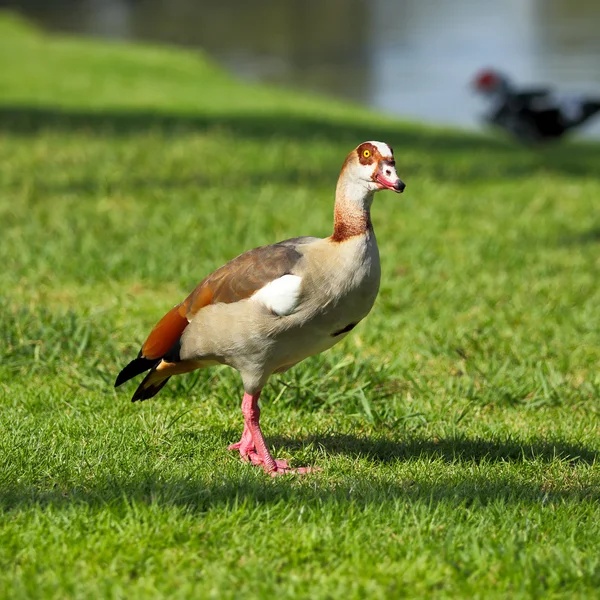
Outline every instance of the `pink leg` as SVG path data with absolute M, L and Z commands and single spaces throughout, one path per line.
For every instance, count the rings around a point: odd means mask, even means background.
M 260 409 L 258 405 L 258 400 L 260 396 L 260 392 L 253 395 L 244 392 L 242 404 L 242 411 L 244 415 L 244 431 L 239 442 L 229 446 L 229 450 L 239 450 L 241 456 L 243 460 L 248 460 L 255 465 L 262 465 L 265 471 L 273 476 L 288 473 L 305 473 L 310 471 L 310 468 L 303 468 L 295 469 L 289 468 L 286 460 L 275 460 L 270 453 L 268 449 L 259 423 L 260 415 Z

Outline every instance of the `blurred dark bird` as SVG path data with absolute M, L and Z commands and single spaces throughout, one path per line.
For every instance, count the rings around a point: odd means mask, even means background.
M 539 142 L 561 138 L 568 131 L 581 125 L 600 110 L 600 98 L 593 98 L 578 96 L 559 96 L 549 87 L 517 89 L 508 77 L 492 69 L 484 69 L 477 74 L 472 83 L 474 89 L 488 101 L 490 107 L 483 117 L 486 122 L 504 129 L 522 142 Z

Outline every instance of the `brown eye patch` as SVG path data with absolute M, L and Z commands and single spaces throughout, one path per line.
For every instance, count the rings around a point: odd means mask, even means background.
M 359 161 L 362 165 L 367 165 L 372 164 L 378 160 L 379 156 L 379 152 L 376 147 L 371 144 L 367 142 L 362 144 L 357 148 L 357 152 Z

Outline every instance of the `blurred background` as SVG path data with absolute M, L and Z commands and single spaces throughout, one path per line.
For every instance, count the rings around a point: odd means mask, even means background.
M 245 79 L 289 85 L 351 100 L 410 119 L 469 128 L 477 127 L 481 106 L 468 84 L 480 67 L 495 67 L 510 75 L 520 85 L 551 84 L 559 90 L 600 96 L 600 0 L 222 0 L 218 2 L 197 0 L 0 0 L 0 6 L 14 8 L 45 29 L 127 40 L 143 40 L 201 48 L 235 74 Z M 600 138 L 600 117 L 581 129 L 580 135 Z

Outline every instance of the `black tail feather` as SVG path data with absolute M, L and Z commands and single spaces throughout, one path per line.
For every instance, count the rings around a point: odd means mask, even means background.
M 148 373 L 136 390 L 132 398 L 132 403 L 139 400 L 142 401 L 151 398 L 157 394 L 167 382 L 171 378 L 168 376 L 153 383 L 149 383 L 150 378 L 154 375 L 155 371 L 154 368 L 150 373 Z
M 161 359 L 149 359 L 139 356 L 121 370 L 115 382 L 114 387 L 117 387 L 141 373 L 150 369 L 157 365 Z
M 572 126 L 578 125 L 586 121 L 600 111 L 600 101 L 592 100 L 594 101 L 587 101 L 583 103 L 580 116 L 573 122 Z

